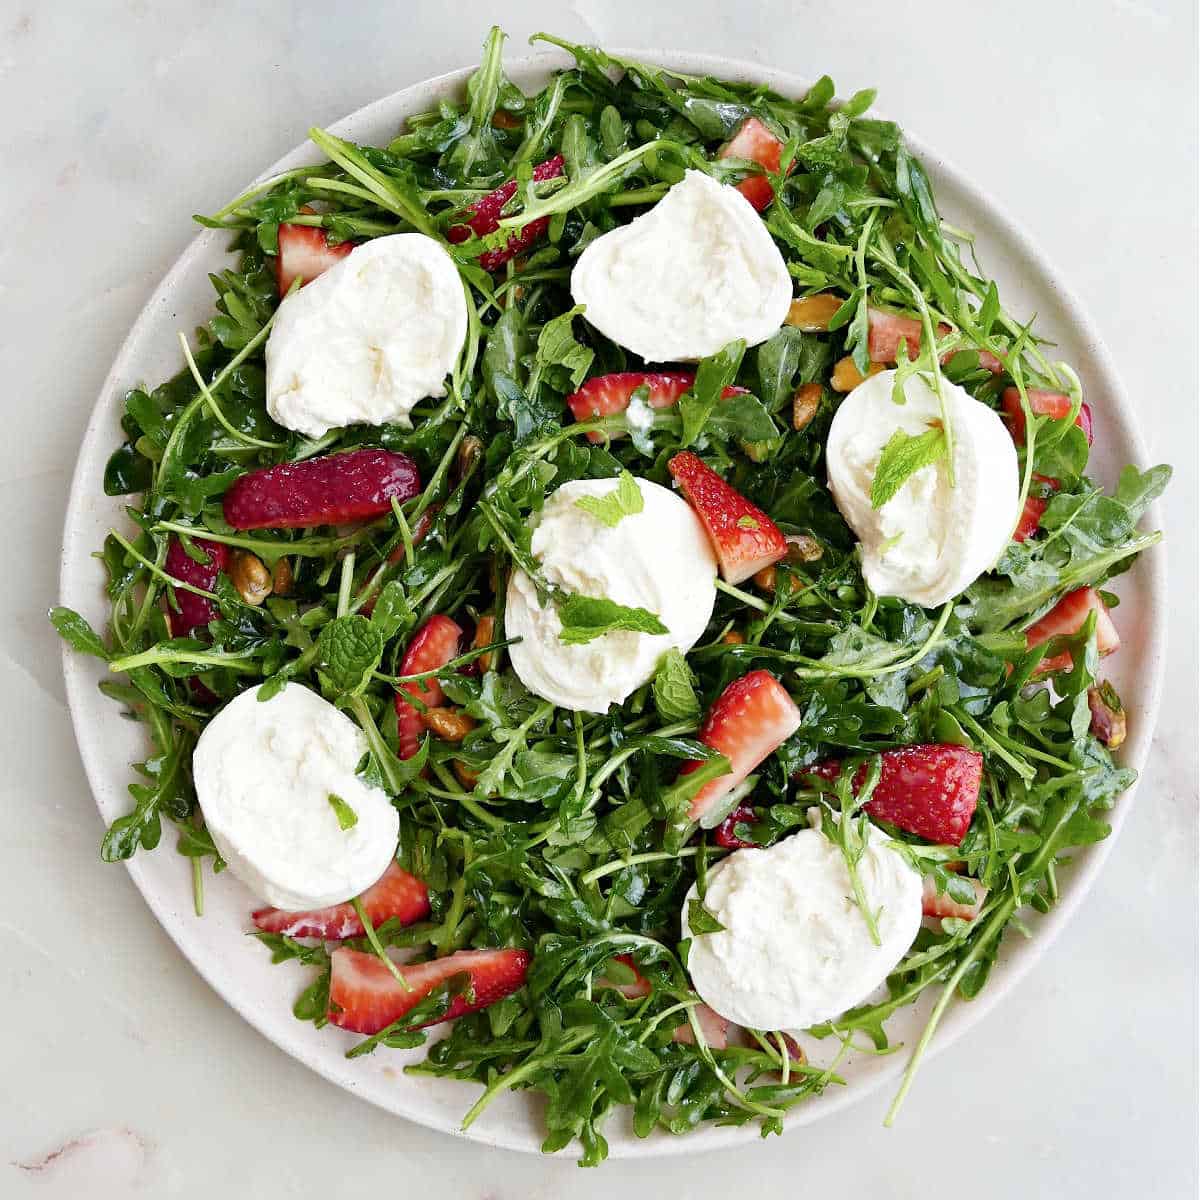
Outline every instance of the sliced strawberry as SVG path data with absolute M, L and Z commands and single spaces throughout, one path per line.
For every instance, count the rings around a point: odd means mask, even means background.
M 688 501 L 703 523 L 718 561 L 722 578 L 733 584 L 741 582 L 785 556 L 787 544 L 783 534 L 767 515 L 724 481 L 694 453 L 683 451 L 670 459 L 668 469 Z
M 350 241 L 330 246 L 325 230 L 319 227 L 284 223 L 278 229 L 278 253 L 275 259 L 275 270 L 279 296 L 285 296 L 296 277 L 307 283 L 350 254 L 355 246 Z
M 252 912 L 252 920 L 259 929 L 292 937 L 315 937 L 327 940 L 335 940 L 364 935 L 364 927 L 356 910 L 350 901 L 317 910 L 294 912 L 269 907 Z M 359 900 L 374 928 L 393 917 L 406 927 L 430 914 L 428 891 L 424 883 L 392 862 L 378 881 L 361 894 Z
M 463 630 L 456 622 L 442 614 L 435 614 L 419 629 L 410 642 L 401 661 L 400 675 L 410 675 L 440 669 L 461 653 Z M 396 693 L 395 706 L 398 723 L 399 758 L 409 759 L 418 752 L 424 728 L 420 710 L 406 700 L 406 696 L 416 697 L 426 708 L 436 708 L 444 704 L 445 698 L 440 682 L 434 677 L 425 680 L 401 684 Z
M 700 1003 L 694 1007 L 697 1022 L 708 1046 L 713 1049 L 722 1050 L 727 1048 L 729 1040 L 730 1021 L 717 1013 L 706 1004 Z M 697 1043 L 690 1021 L 686 1020 L 675 1029 L 672 1039 L 675 1043 L 693 1045 Z
M 615 983 L 602 976 L 595 981 L 597 987 L 607 987 L 617 990 L 628 999 L 641 999 L 650 994 L 653 989 L 652 984 L 639 970 L 631 955 L 627 954 L 613 955 L 613 961 L 620 963 L 634 974 L 633 981 L 621 984 Z
M 732 771 L 704 785 L 693 799 L 689 811 L 690 820 L 698 821 L 797 730 L 801 721 L 800 712 L 785 689 L 769 672 L 760 669 L 752 671 L 729 684 L 712 705 L 698 733 L 699 740 L 728 758 Z M 688 761 L 680 768 L 680 776 L 691 773 L 703 765 L 698 761 Z
M 451 1020 L 484 1008 L 518 990 L 524 984 L 531 954 L 523 949 L 462 950 L 448 956 L 423 963 L 402 965 L 399 969 L 410 988 L 406 990 L 376 955 L 343 947 L 332 952 L 329 1021 L 339 1027 L 365 1034 L 374 1034 L 397 1021 L 442 984 L 459 974 L 469 974 L 473 996 L 463 992 L 452 997 L 444 1020 Z M 423 1021 L 418 1027 L 439 1022 Z
M 643 387 L 648 388 L 647 403 L 653 410 L 673 407 L 694 384 L 695 376 L 692 372 L 620 372 L 592 378 L 566 400 L 576 421 L 582 422 L 626 411 L 636 390 Z M 744 393 L 745 389 L 738 387 L 726 387 L 722 393 L 722 400 Z M 590 442 L 599 443 L 605 440 L 606 435 L 597 431 L 586 435 Z M 624 436 L 620 434 L 613 434 L 608 437 Z
M 775 175 L 779 173 L 784 143 L 757 117 L 751 116 L 743 120 L 731 139 L 722 146 L 717 155 L 718 159 L 731 158 L 753 162 Z M 772 202 L 774 191 L 770 179 L 764 174 L 751 174 L 735 185 L 757 211 L 763 211 Z
M 1097 591 L 1091 587 L 1082 587 L 1069 593 L 1026 631 L 1026 646 L 1030 649 L 1054 637 L 1076 633 L 1086 621 L 1089 612 L 1095 611 L 1097 648 L 1101 657 L 1115 652 L 1120 646 L 1120 638 L 1107 609 Z M 1065 670 L 1072 666 L 1072 658 L 1068 650 L 1040 661 L 1036 673 Z
M 753 807 L 743 804 L 735 808 L 721 823 L 714 832 L 714 842 L 722 848 L 733 849 L 752 847 L 755 843 L 741 839 L 735 834 L 734 829 L 739 822 L 748 824 L 754 821 L 755 815 Z
M 872 362 L 890 364 L 896 361 L 900 341 L 906 342 L 909 360 L 918 356 L 924 327 L 919 319 L 906 317 L 874 308 L 868 308 L 868 353 Z M 1005 369 L 1001 359 L 989 351 L 978 351 L 980 366 L 994 374 L 1000 373 Z M 940 338 L 950 332 L 950 327 L 940 323 L 937 327 L 937 333 Z M 942 356 L 942 363 L 947 362 L 959 351 L 952 351 Z
M 989 891 L 979 881 L 972 879 L 968 880 L 974 889 L 976 898 L 973 904 L 963 904 L 954 900 L 947 891 L 938 895 L 935 879 L 931 876 L 926 876 L 923 883 L 922 910 L 924 916 L 938 918 L 957 918 L 970 921 L 977 917 Z
M 1061 421 L 1069 415 L 1072 405 L 1071 398 L 1065 394 L 1035 389 L 1027 389 L 1030 408 L 1035 415 L 1045 416 Z M 1021 446 L 1025 441 L 1025 417 L 1018 388 L 1006 388 L 1002 395 L 1003 414 L 1015 443 Z M 1089 447 L 1093 441 L 1093 424 L 1090 407 L 1083 403 L 1074 423 L 1084 431 Z
M 922 744 L 885 751 L 881 754 L 882 766 L 880 779 L 865 810 L 873 818 L 891 823 L 926 840 L 946 845 L 959 845 L 969 828 L 977 804 L 982 776 L 983 754 L 969 748 L 950 744 Z M 803 772 L 832 780 L 840 775 L 841 763 L 828 761 Z M 863 766 L 856 775 L 854 785 L 860 787 L 866 774 Z
M 1049 502 L 1049 495 L 1036 495 L 1032 493 L 1027 496 L 1021 516 L 1011 539 L 1019 543 L 1023 542 L 1036 533 Z M 1034 473 L 1033 479 L 1051 492 L 1059 490 L 1059 481 L 1046 476 Z
M 250 471 L 236 480 L 223 497 L 224 518 L 234 529 L 299 528 L 339 524 L 372 518 L 390 511 L 392 497 L 402 502 L 419 494 L 421 487 L 417 464 L 405 454 L 379 449 L 360 449 Z
M 497 230 L 503 209 L 516 193 L 517 185 L 516 180 L 510 180 L 477 201 L 464 212 L 465 224 L 451 226 L 447 232 L 448 240 L 456 244 L 466 241 L 473 234 L 482 237 Z M 504 249 L 487 251 L 477 260 L 484 270 L 493 271 L 529 248 L 544 235 L 549 225 L 549 217 L 534 220 L 512 235 Z M 538 182 L 561 176 L 565 159 L 559 154 L 533 167 L 532 177 Z
M 229 548 L 224 544 L 196 538 L 192 544 L 207 555 L 208 563 L 198 563 L 188 555 L 179 539 L 173 535 L 170 539 L 163 570 L 171 577 L 210 591 L 215 587 L 217 578 L 228 562 Z M 167 621 L 172 637 L 186 637 L 196 629 L 206 626 L 219 615 L 216 604 L 206 597 L 178 588 L 174 592 L 179 611 L 167 607 Z

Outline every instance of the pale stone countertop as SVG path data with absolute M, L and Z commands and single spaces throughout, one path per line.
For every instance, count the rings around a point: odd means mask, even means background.
M 1 598 L 4 847 L 0 854 L 0 1195 L 8 1198 L 410 1196 L 495 1200 L 601 1196 L 708 1197 L 748 1196 L 1187 1197 L 1196 1195 L 1196 332 L 1196 9 L 1191 0 L 1009 0 L 999 3 L 575 0 L 569 3 L 384 3 L 154 2 L 48 4 L 5 0 L 0 5 L 0 191 L 5 433 L 0 462 L 8 572 Z M 98 862 L 100 828 L 69 729 L 56 641 L 43 616 L 54 598 L 66 488 L 87 414 L 118 345 L 153 287 L 193 234 L 190 213 L 211 210 L 318 124 L 423 77 L 475 61 L 490 18 L 506 25 L 514 54 L 539 27 L 601 44 L 715 51 L 837 80 L 844 92 L 877 84 L 884 109 L 944 152 L 1027 226 L 1092 312 L 1141 411 L 1152 461 L 1173 460 L 1177 473 L 1165 504 L 1170 545 L 1171 663 L 1154 754 L 1119 845 L 1087 902 L 1051 952 L 988 1019 L 924 1068 L 896 1130 L 882 1130 L 883 1093 L 818 1124 L 740 1153 L 607 1165 L 597 1173 L 449 1139 L 375 1110 L 307 1071 L 253 1031 L 204 984 L 158 926 L 122 869 Z

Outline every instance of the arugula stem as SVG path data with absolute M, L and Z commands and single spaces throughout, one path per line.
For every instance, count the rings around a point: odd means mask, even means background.
M 376 955 L 406 992 L 412 992 L 412 986 L 405 978 L 393 960 L 387 954 L 379 939 L 371 920 L 362 904 L 360 897 L 356 896 L 350 902 L 362 924 L 366 938 Z

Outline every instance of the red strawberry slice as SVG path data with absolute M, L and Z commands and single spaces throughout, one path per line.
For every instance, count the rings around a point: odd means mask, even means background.
M 435 614 L 419 629 L 410 642 L 401 661 L 400 675 L 410 675 L 440 669 L 460 654 L 464 632 L 458 624 L 444 614 Z M 394 702 L 397 716 L 399 755 L 401 759 L 411 758 L 418 752 L 424 728 L 420 710 L 406 700 L 405 696 L 414 696 L 427 708 L 441 707 L 446 701 L 439 680 L 432 678 L 403 684 L 397 690 Z
M 704 524 L 724 579 L 733 584 L 741 582 L 785 556 L 787 544 L 783 534 L 767 515 L 724 481 L 694 453 L 684 450 L 670 459 L 668 469 L 689 503 Z
M 865 810 L 872 818 L 888 822 L 929 841 L 947 845 L 959 845 L 968 830 L 977 804 L 982 776 L 983 756 L 977 751 L 954 744 L 921 744 L 882 752 L 881 777 Z M 829 760 L 804 772 L 832 780 L 840 775 L 841 763 Z M 860 787 L 866 773 L 863 766 L 856 775 L 854 785 Z
M 462 950 L 445 957 L 422 963 L 403 965 L 399 968 L 410 989 L 406 990 L 379 958 L 372 954 L 341 947 L 331 954 L 330 1006 L 329 1021 L 336 1026 L 364 1034 L 374 1034 L 400 1019 L 439 986 L 461 972 L 470 976 L 473 999 L 463 992 L 452 998 L 444 1020 L 451 1020 L 486 1007 L 518 990 L 524 984 L 531 954 L 523 949 Z M 416 1027 L 439 1023 L 427 1020 Z
M 178 538 L 171 536 L 163 570 L 172 577 L 209 591 L 214 589 L 218 575 L 226 566 L 230 550 L 226 545 L 198 538 L 193 540 L 193 545 L 208 556 L 208 563 L 198 563 L 189 556 Z M 172 637 L 186 637 L 195 629 L 206 626 L 219 615 L 217 605 L 206 597 L 178 588 L 174 592 L 178 607 L 178 613 L 167 606 L 167 621 Z
M 223 510 L 226 521 L 236 529 L 299 528 L 346 523 L 375 517 L 389 511 L 392 497 L 404 501 L 420 494 L 421 486 L 417 466 L 409 456 L 380 449 L 362 449 L 254 470 L 238 478 L 224 495 Z
M 760 669 L 752 671 L 729 684 L 712 705 L 698 733 L 698 740 L 729 758 L 731 772 L 704 785 L 693 799 L 688 818 L 697 822 L 797 730 L 801 722 L 800 712 L 786 690 L 769 672 Z M 700 761 L 689 761 L 680 768 L 680 777 L 699 769 Z
M 729 141 L 724 144 L 718 152 L 717 159 L 732 158 L 753 162 L 775 175 L 779 172 L 784 144 L 758 117 L 750 116 L 743 121 Z M 774 196 L 774 190 L 769 178 L 762 174 L 751 174 L 735 185 L 757 211 L 762 211 L 769 206 Z
M 753 807 L 743 804 L 735 808 L 714 831 L 714 841 L 720 848 L 735 849 L 753 847 L 755 843 L 741 839 L 735 834 L 734 829 L 737 823 L 752 823 L 755 819 L 755 813 Z
M 627 954 L 613 955 L 613 961 L 623 964 L 634 976 L 633 982 L 625 983 L 615 983 L 602 976 L 596 979 L 595 983 L 597 987 L 607 987 L 618 991 L 628 999 L 640 999 L 652 993 L 653 987 L 649 980 L 641 973 L 631 955 Z
M 648 389 L 647 402 L 652 409 L 672 408 L 685 393 L 691 389 L 695 380 L 694 372 L 675 372 L 619 372 L 593 378 L 566 399 L 576 421 L 581 422 L 612 415 L 627 410 L 635 390 L 644 387 Z M 721 398 L 725 399 L 744 393 L 746 389 L 738 387 L 728 387 L 723 390 Z M 606 439 L 606 434 L 596 431 L 586 435 L 590 442 L 599 443 Z M 615 433 L 607 436 L 615 438 L 624 434 Z
M 1113 653 L 1120 648 L 1119 634 L 1102 599 L 1093 587 L 1082 587 L 1069 593 L 1026 631 L 1026 646 L 1030 649 L 1054 637 L 1076 633 L 1086 621 L 1089 612 L 1095 611 L 1097 647 L 1100 657 Z M 1071 669 L 1072 659 L 1069 650 L 1041 660 L 1037 668 L 1037 673 Z
M 724 1050 L 728 1045 L 731 1022 L 717 1013 L 706 1004 L 700 1003 L 694 1007 L 697 1022 L 708 1046 L 713 1049 Z M 697 1043 L 690 1021 L 686 1020 L 674 1030 L 672 1039 L 675 1043 L 693 1045 Z
M 393 917 L 406 927 L 430 914 L 428 891 L 424 883 L 392 862 L 378 881 L 361 894 L 359 899 L 373 927 L 377 927 Z M 317 910 L 294 912 L 269 907 L 252 912 L 252 920 L 259 929 L 292 937 L 312 937 L 335 940 L 364 935 L 364 927 L 353 905 L 348 902 Z
M 923 333 L 923 327 L 920 319 L 905 317 L 878 309 L 868 308 L 868 354 L 872 362 L 890 364 L 896 362 L 900 341 L 906 342 L 909 360 L 918 356 Z M 1000 358 L 988 351 L 979 351 L 979 365 L 994 374 L 1004 371 L 1004 365 Z M 950 326 L 940 323 L 937 327 L 937 333 L 940 338 L 950 332 Z M 944 354 L 941 361 L 946 364 L 958 350 Z
M 1037 389 L 1026 389 L 1031 410 L 1034 414 L 1060 420 L 1068 416 L 1072 406 L 1071 398 L 1065 394 Z M 1002 396 L 1003 413 L 1015 443 L 1022 446 L 1025 441 L 1025 417 L 1018 388 L 1006 388 Z M 1091 410 L 1087 404 L 1083 403 L 1074 423 L 1084 431 L 1089 447 L 1093 442 L 1093 424 Z
M 1021 516 L 1011 539 L 1019 543 L 1023 542 L 1036 533 L 1049 502 L 1049 495 L 1036 495 L 1031 493 L 1027 496 Z M 1034 473 L 1033 479 L 1051 492 L 1059 490 L 1059 481 L 1046 476 Z
M 926 876 L 923 883 L 922 910 L 924 916 L 938 918 L 957 918 L 970 921 L 975 919 L 981 910 L 989 890 L 978 881 L 973 879 L 968 880 L 974 889 L 976 898 L 973 904 L 963 904 L 954 900 L 947 891 L 939 895 L 933 876 Z
M 284 223 L 278 227 L 278 253 L 275 259 L 275 270 L 279 296 L 285 296 L 296 278 L 300 278 L 303 286 L 349 255 L 355 246 L 349 241 L 330 246 L 325 230 L 319 227 Z
M 473 234 L 481 237 L 498 230 L 503 208 L 517 192 L 516 180 L 510 180 L 476 202 L 464 212 L 465 223 L 450 227 L 447 232 L 448 241 L 456 244 L 466 241 Z M 486 271 L 494 271 L 520 253 L 528 249 L 544 235 L 549 225 L 549 217 L 534 220 L 512 235 L 504 249 L 487 251 L 480 256 L 479 263 Z M 533 167 L 532 177 L 539 182 L 560 176 L 563 171 L 564 159 L 560 154 Z

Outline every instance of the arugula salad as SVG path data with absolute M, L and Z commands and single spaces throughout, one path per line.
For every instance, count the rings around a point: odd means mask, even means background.
M 506 78 L 497 28 L 462 98 L 412 117 L 385 147 L 310 132 L 326 162 L 285 171 L 197 221 L 229 235 L 236 262 L 213 275 L 215 313 L 182 344 L 177 376 L 129 391 L 103 487 L 129 499 L 129 523 L 99 547 L 112 612 L 102 633 L 65 607 L 50 618 L 72 648 L 108 662 L 103 692 L 146 725 L 152 747 L 100 849 L 110 863 L 159 847 L 165 826 L 192 865 L 197 917 L 226 865 L 268 904 L 251 915 L 265 954 L 311 969 L 295 1017 L 360 1033 L 348 1057 L 425 1047 L 403 1069 L 478 1084 L 464 1127 L 512 1088 L 541 1094 L 548 1153 L 577 1142 L 585 1166 L 606 1158 L 605 1123 L 620 1109 L 638 1136 L 752 1122 L 778 1134 L 791 1108 L 832 1087 L 849 1053 L 907 1056 L 890 1124 L 948 1005 L 982 991 L 1003 941 L 1057 902 L 1059 863 L 1109 832 L 1104 816 L 1134 776 L 1114 758 L 1127 718 L 1101 664 L 1118 647 L 1121 612 L 1108 584 L 1161 536 L 1137 527 L 1171 469 L 1126 467 L 1110 491 L 1087 475 L 1094 420 L 1079 377 L 1023 315 L 1009 312 L 964 232 L 941 219 L 928 177 L 893 123 L 869 117 L 873 90 L 839 103 L 827 76 L 802 96 L 663 69 L 538 34 L 573 60 L 530 97 Z M 888 1034 L 892 1014 L 932 994 L 929 1022 L 913 1046 Z

